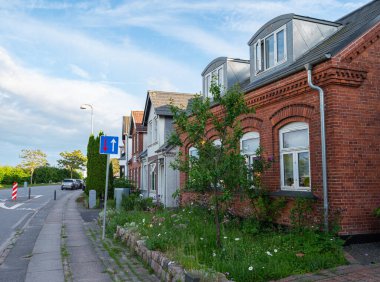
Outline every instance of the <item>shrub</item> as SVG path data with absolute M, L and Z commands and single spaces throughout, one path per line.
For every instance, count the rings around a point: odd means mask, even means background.
M 378 207 L 378 208 L 374 210 L 374 215 L 379 218 L 380 218 L 380 207 Z
M 153 199 L 151 198 L 141 198 L 139 194 L 137 193 L 132 193 L 128 196 L 123 196 L 121 204 L 122 208 L 127 211 L 133 211 L 131 210 L 142 211 L 146 211 L 153 207 Z

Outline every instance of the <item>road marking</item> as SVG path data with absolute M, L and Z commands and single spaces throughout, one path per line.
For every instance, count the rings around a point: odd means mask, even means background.
M 34 199 L 42 197 L 44 195 L 36 195 L 32 197 L 34 197 Z
M 20 206 L 24 204 L 25 203 L 20 203 L 15 205 L 11 207 L 8 207 L 4 204 L 6 203 L 0 203 L 0 208 L 2 208 L 10 210 L 15 209 Z

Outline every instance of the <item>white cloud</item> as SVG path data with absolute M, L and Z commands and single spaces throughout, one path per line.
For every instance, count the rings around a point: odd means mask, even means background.
M 69 67 L 72 73 L 84 79 L 90 79 L 90 76 L 88 72 L 78 66 L 74 64 L 70 64 Z

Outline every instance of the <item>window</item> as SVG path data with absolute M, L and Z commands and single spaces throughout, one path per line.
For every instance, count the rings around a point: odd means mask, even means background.
M 158 122 L 156 117 L 154 120 L 154 124 L 153 128 L 154 126 L 153 130 L 154 134 L 154 139 L 153 139 L 155 143 L 158 139 L 158 133 L 157 135 L 158 129 L 157 130 L 158 125 Z
M 151 145 L 153 142 L 153 125 L 151 120 L 149 123 L 148 134 L 149 139 L 148 137 L 148 139 Z
M 249 132 L 244 134 L 240 141 L 240 153 L 246 157 L 246 163 L 248 168 L 251 168 L 253 164 L 253 161 L 256 156 L 256 151 L 259 147 L 260 143 L 260 137 L 259 133 L 255 132 Z M 250 179 L 251 178 L 253 177 L 252 172 L 252 170 L 250 170 L 249 175 Z
M 294 122 L 296 123 L 291 123 L 283 127 L 280 131 L 280 148 L 281 170 L 281 186 L 283 190 L 291 190 L 310 191 L 310 169 L 309 146 L 309 131 L 308 124 L 301 122 Z
M 223 87 L 224 85 L 224 72 L 223 65 L 221 66 L 209 73 L 205 76 L 205 97 L 207 97 L 212 98 L 210 93 L 211 83 L 212 81 L 216 81 L 217 82 L 219 86 Z
M 198 160 L 199 156 L 198 149 L 194 147 L 191 147 L 189 150 L 189 157 L 197 158 Z
M 151 183 L 151 191 L 155 191 L 156 189 L 156 175 L 155 170 L 156 164 L 154 163 L 152 164 L 150 164 L 150 169 L 151 181 L 150 185 Z
M 255 66 L 255 73 L 257 74 L 262 71 L 264 71 L 282 63 L 286 61 L 286 30 L 285 26 L 284 26 L 264 38 L 257 41 L 254 46 Z

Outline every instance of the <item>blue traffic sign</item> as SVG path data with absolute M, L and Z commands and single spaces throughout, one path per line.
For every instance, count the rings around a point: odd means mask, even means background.
M 100 154 L 118 154 L 118 137 L 114 136 L 101 136 L 100 139 Z

